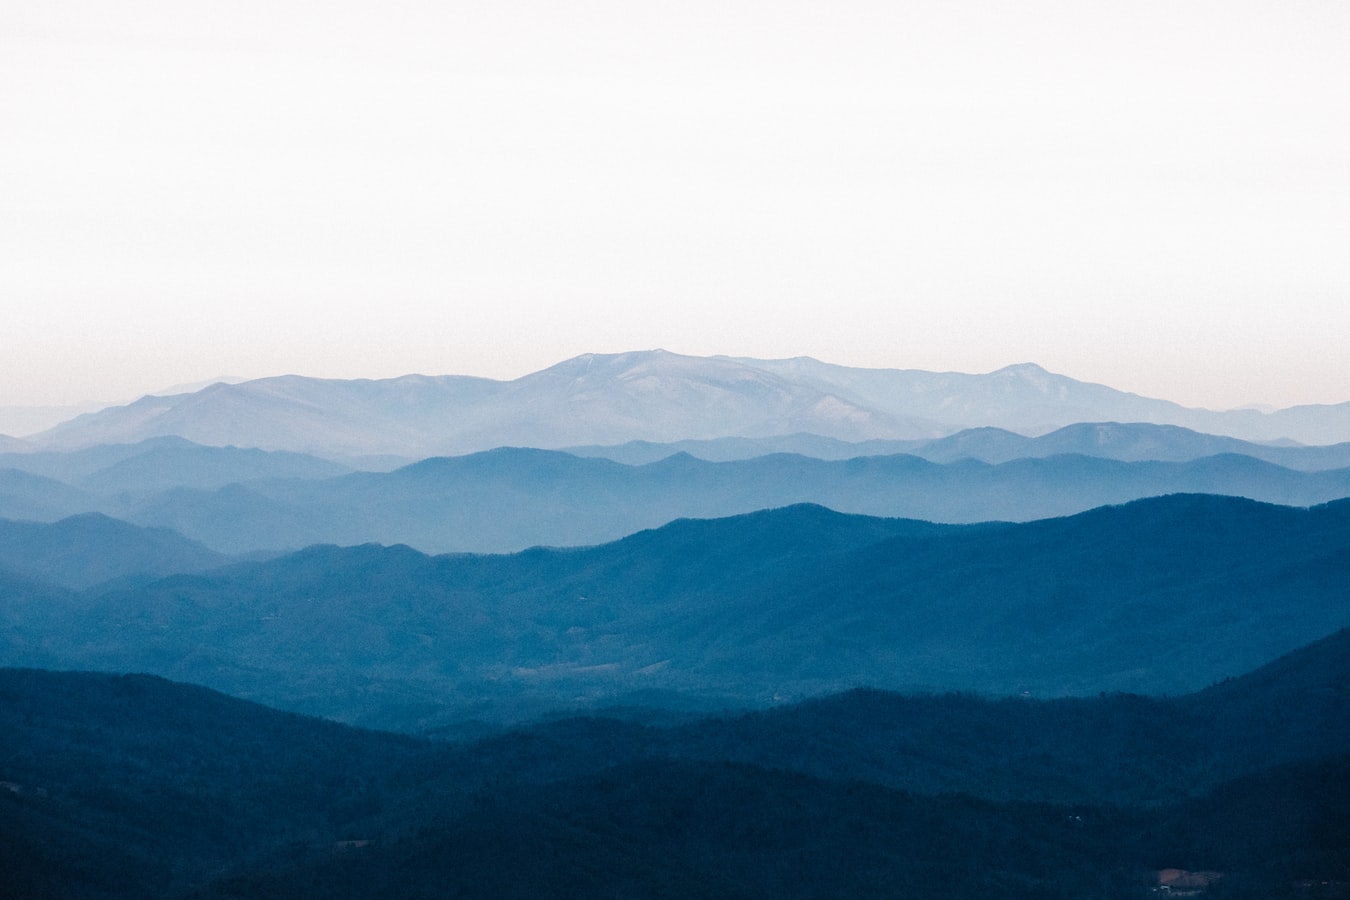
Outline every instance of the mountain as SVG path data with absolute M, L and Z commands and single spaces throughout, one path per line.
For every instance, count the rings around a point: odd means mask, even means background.
M 106 508 L 108 502 L 103 498 L 54 479 L 11 468 L 0 468 L 0 518 L 50 521 L 85 512 L 100 511 Z
M 747 365 L 887 411 L 902 408 L 909 415 L 964 427 L 990 426 L 1033 435 L 1078 422 L 1143 422 L 1178 425 L 1200 432 L 1268 442 L 1289 439 L 1308 444 L 1330 444 L 1350 440 L 1350 403 L 1299 406 L 1267 413 L 1251 409 L 1216 411 L 1183 407 L 1172 402 L 1148 398 L 1051 373 L 1032 363 L 1009 366 L 986 375 L 882 369 L 859 369 L 829 364 L 805 357 L 782 360 L 736 359 Z
M 1152 461 L 1184 462 L 1222 454 L 1247 456 L 1298 471 L 1319 471 L 1350 467 L 1350 443 L 1321 446 L 1287 446 L 1256 443 L 1235 438 L 1204 434 L 1177 426 L 1145 423 L 1079 422 L 1033 438 L 995 427 L 971 428 L 934 440 L 883 441 L 879 440 L 851 442 L 806 433 L 762 438 L 735 437 L 662 443 L 635 441 L 617 445 L 593 445 L 564 448 L 573 455 L 605 458 L 630 465 L 650 464 L 680 452 L 709 461 L 743 460 L 778 453 L 788 453 L 821 459 L 838 460 L 869 456 L 906 454 L 941 463 L 970 459 L 996 464 L 1021 459 L 1073 454 L 1129 462 Z
M 427 552 L 511 552 L 535 545 L 568 546 L 598 544 L 679 518 L 712 518 L 801 503 L 820 504 L 842 512 L 956 523 L 1029 520 L 1076 513 L 1093 507 L 1171 493 L 1198 492 L 1232 495 L 1287 505 L 1308 506 L 1350 495 L 1350 469 L 1299 473 L 1243 456 L 1226 455 L 1185 462 L 1124 462 L 1080 456 L 1021 459 L 995 465 L 968 460 L 940 464 L 905 455 L 829 461 L 784 454 L 716 464 L 680 454 L 643 466 L 627 466 L 598 458 L 580 458 L 554 451 L 505 448 L 462 457 L 434 458 L 388 473 L 357 473 L 333 479 L 259 481 L 209 491 L 178 489 L 117 504 L 104 498 L 91 506 L 139 524 L 172 528 L 221 552 L 237 553 L 295 548 L 314 543 L 405 543 Z
M 1306 896 L 1344 898 L 1349 760 L 1339 756 L 1256 776 L 1178 808 L 1150 809 L 990 803 L 964 796 L 918 797 L 867 784 L 847 784 L 761 768 L 685 761 L 644 761 L 536 786 L 511 785 L 475 796 L 476 805 L 361 853 L 320 858 L 221 880 L 205 897 L 272 898 L 354 895 L 377 898 L 453 896 L 510 898 L 632 896 L 674 898 L 942 897 L 957 900 L 1097 897 L 1107 900 L 1139 900 L 1158 895 L 1161 879 L 1180 881 L 1176 894 L 1200 896 L 1181 889 L 1217 883 L 1213 896 L 1273 900 Z M 1185 862 L 1190 872 L 1153 861 Z
M 135 444 L 101 444 L 79 450 L 0 453 L 0 466 L 56 479 L 99 495 L 154 493 L 177 487 L 214 489 L 233 483 L 272 478 L 324 479 L 352 472 L 350 467 L 311 455 L 233 447 L 204 446 L 173 436 L 147 439 Z
M 0 519 L 0 569 L 70 588 L 84 588 L 107 581 L 135 576 L 149 579 L 177 573 L 200 571 L 225 564 L 230 559 L 167 529 L 138 527 L 94 512 L 64 519 L 52 524 Z
M 421 728 L 472 717 L 516 718 L 560 706 L 619 702 L 626 696 L 675 692 L 703 705 L 760 704 L 863 686 L 1050 696 L 1104 691 L 1185 692 L 1245 671 L 1350 624 L 1350 501 L 1302 510 L 1222 497 L 1177 495 L 1025 524 L 956 526 L 847 516 L 809 505 L 718 520 L 686 520 L 591 549 L 530 551 L 508 556 L 426 556 L 406 547 L 315 547 L 276 559 L 118 589 L 94 590 L 15 613 L 5 664 L 141 670 L 203 684 L 294 710 L 389 726 Z
M 0 453 L 7 453 L 22 452 L 31 448 L 31 446 L 27 441 L 4 434 L 0 434 Z
M 970 458 L 990 463 L 1073 454 L 1130 462 L 1151 461 L 1184 462 L 1222 455 L 1240 455 L 1299 471 L 1320 471 L 1350 467 L 1350 443 L 1321 446 L 1271 446 L 1219 435 L 1205 434 L 1177 426 L 1144 423 L 1084 422 L 1066 426 L 1044 435 L 1031 438 L 992 428 L 970 430 L 926 443 L 907 452 L 938 462 Z
M 0 405 L 0 450 L 24 450 L 26 436 L 51 428 L 76 416 L 106 407 L 107 403 L 92 402 L 79 404 L 34 406 L 28 405 Z
M 158 446 L 192 445 L 178 437 L 151 438 L 136 444 L 101 444 L 70 451 L 39 450 L 30 445 L 23 449 L 0 454 L 0 467 L 13 469 L 65 482 L 73 485 L 105 468 L 115 465 Z
M 194 897 L 198 898 L 683 896 L 688 897 L 950 896 L 1145 898 L 1158 895 L 1159 868 L 1221 872 L 1215 897 L 1344 897 L 1336 882 L 1350 872 L 1350 777 L 1343 633 L 1221 686 L 1244 712 L 1230 716 L 1210 691 L 1169 700 L 1113 696 L 1054 701 L 984 700 L 958 695 L 914 697 L 865 690 L 768 711 L 659 728 L 597 718 L 560 720 L 457 745 L 402 737 L 286 714 L 197 687 L 144 676 L 0 669 L 0 852 L 8 895 L 38 898 Z M 1330 726 L 1325 739 L 1306 747 L 1292 738 L 1320 716 Z M 1340 658 L 1336 677 L 1323 670 L 1329 658 Z
M 410 738 L 362 731 L 266 709 L 200 688 L 141 675 L 0 670 L 0 723 L 5 751 L 0 767 L 0 857 L 6 869 L 0 896 L 20 898 L 115 898 L 180 897 L 227 869 L 278 859 L 322 835 L 331 843 L 364 818 L 373 783 L 426 749 L 425 744 Z
M 332 457 L 389 454 L 416 457 L 467 453 L 502 446 L 560 447 L 644 441 L 659 442 L 809 433 L 844 441 L 932 439 L 967 428 L 992 426 L 1033 435 L 1081 421 L 1155 422 L 1259 441 L 1286 439 L 1319 444 L 1350 440 L 1350 404 L 1298 407 L 1273 413 L 1194 410 L 1051 374 L 1033 365 L 1012 366 L 986 375 L 850 368 L 805 359 L 775 360 L 688 357 L 657 350 L 608 355 L 588 354 L 511 381 L 452 376 L 343 381 L 286 376 L 210 386 L 197 392 L 155 397 L 77 417 L 29 439 L 43 449 L 74 449 L 102 443 L 134 443 L 150 437 L 176 435 L 200 444 L 296 451 Z
M 1344 630 L 1246 674 L 1193 694 L 1165 698 L 1123 694 L 1051 699 L 987 698 L 965 693 L 904 694 L 865 688 L 762 710 L 719 715 L 656 728 L 624 720 L 636 714 L 632 709 L 601 709 L 598 716 L 536 723 L 468 745 L 444 759 L 445 778 L 463 789 L 484 788 L 509 776 L 544 781 L 600 764 L 613 765 L 652 757 L 734 763 L 846 782 L 867 782 L 920 794 L 967 794 L 1002 802 L 1103 803 L 1154 806 L 1206 793 L 1221 783 L 1272 767 L 1347 752 L 1350 734 L 1350 631 Z
M 103 468 L 80 479 L 77 486 L 102 494 L 130 493 L 145 494 L 176 488 L 214 489 L 235 483 L 277 478 L 316 479 L 330 478 L 353 471 L 348 467 L 322 458 L 304 454 L 233 447 L 206 447 L 173 438 L 143 442 L 144 451 Z
M 1026 433 L 1044 432 L 1056 426 L 1079 421 L 1153 421 L 1156 417 L 1186 415 L 1188 411 L 1179 405 L 1143 397 L 1057 375 L 1031 363 L 1009 366 L 985 375 L 888 369 L 862 369 L 828 364 L 806 357 L 779 360 L 735 359 L 739 363 L 885 410 L 902 407 L 914 415 L 945 423 L 964 423 L 970 426 L 993 426 Z
M 229 385 L 214 385 L 194 394 L 145 398 L 133 404 L 76 418 L 35 438 L 34 442 L 55 449 L 140 440 L 154 435 L 177 435 L 205 445 L 230 444 L 333 455 L 388 454 L 423 456 L 515 445 L 551 447 L 584 442 L 613 442 L 634 438 L 665 440 L 736 433 L 771 434 L 786 431 L 823 431 L 864 438 L 871 430 L 913 430 L 910 426 L 745 366 L 660 352 L 583 356 L 510 382 L 455 376 L 410 376 L 380 381 L 333 381 L 287 376 Z M 932 425 L 924 425 L 925 433 L 939 433 Z

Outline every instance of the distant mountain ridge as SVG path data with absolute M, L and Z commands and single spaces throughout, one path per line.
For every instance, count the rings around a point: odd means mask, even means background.
M 1153 422 L 1256 441 L 1291 440 L 1314 445 L 1350 441 L 1350 404 L 1296 407 L 1267 414 L 1251 410 L 1219 412 L 1193 409 L 1055 375 L 1028 363 L 981 375 L 835 366 L 807 358 L 780 360 L 685 356 L 658 350 L 615 354 L 587 354 L 508 382 L 465 376 L 405 376 L 395 379 L 342 381 L 289 376 L 210 386 L 194 393 L 154 397 L 78 417 L 26 440 L 37 449 L 68 449 L 174 435 L 202 444 L 296 451 L 333 457 L 384 454 L 418 457 L 466 453 L 501 446 L 555 447 L 809 433 L 846 441 L 934 439 L 971 427 L 991 426 L 1035 435 L 1081 421 Z
M 964 432 L 950 446 L 939 440 L 932 455 L 959 457 L 944 463 L 904 454 L 828 459 L 781 453 L 714 463 L 681 452 L 641 466 L 539 449 L 503 448 L 464 456 L 431 458 L 391 471 L 350 471 L 316 457 L 288 453 L 195 446 L 175 438 L 153 439 L 138 445 L 107 445 L 64 454 L 30 454 L 8 459 L 43 473 L 66 476 L 77 486 L 30 471 L 0 468 L 0 518 L 51 521 L 95 511 L 144 526 L 167 527 L 223 553 L 278 552 L 316 544 L 405 543 L 425 552 L 510 552 L 537 545 L 574 546 L 603 543 L 680 518 L 712 518 L 801 503 L 816 503 L 841 512 L 952 523 L 1029 520 L 1077 513 L 1093 507 L 1174 493 L 1212 493 L 1293 506 L 1309 506 L 1350 496 L 1350 468 L 1298 472 L 1247 455 L 1225 454 L 1177 462 L 1146 460 L 1130 462 L 1085 455 L 1024 456 L 993 464 L 966 457 L 970 452 L 1002 452 L 1041 442 L 1001 432 Z M 1326 456 L 1339 448 L 1276 448 Z
M 638 441 L 606 446 L 596 445 L 563 448 L 574 455 L 607 458 L 633 466 L 653 462 L 681 452 L 710 461 L 744 460 L 775 453 L 788 453 L 828 460 L 840 460 L 868 456 L 907 454 L 942 464 L 967 458 L 993 464 L 1015 460 L 1074 454 L 1130 462 L 1153 461 L 1183 462 L 1221 454 L 1243 455 L 1299 471 L 1315 471 L 1350 467 L 1350 442 L 1326 446 L 1292 446 L 1267 444 L 1202 433 L 1178 426 L 1147 423 L 1079 422 L 1033 438 L 993 426 L 967 429 L 941 438 L 917 440 L 874 440 L 852 442 L 803 433 L 762 438 L 734 437 L 661 443 Z
M 603 543 L 680 518 L 713 518 L 802 503 L 819 504 L 841 512 L 952 523 L 1028 520 L 1074 514 L 1096 506 L 1176 493 L 1211 493 L 1304 507 L 1350 496 L 1350 469 L 1299 473 L 1244 456 L 1226 455 L 1185 462 L 1124 462 L 1080 456 L 1021 459 L 995 465 L 969 460 L 940 464 L 905 455 L 828 461 L 784 454 L 715 464 L 680 454 L 642 467 L 548 451 L 505 448 L 462 457 L 432 458 L 390 473 L 357 473 L 332 479 L 264 481 L 207 491 L 177 490 L 151 496 L 127 509 L 124 517 L 139 524 L 171 527 L 222 552 L 236 553 L 294 548 L 314 543 L 406 543 L 428 552 L 510 552 L 536 545 L 573 546 Z
M 162 436 L 131 444 L 102 444 L 71 451 L 38 451 L 0 452 L 0 470 L 12 469 L 64 482 L 70 486 L 98 494 L 124 493 L 145 494 L 177 487 L 212 489 L 233 483 L 272 478 L 327 478 L 351 472 L 349 467 L 322 458 L 295 453 L 226 446 L 203 446 L 176 436 Z
M 1019 521 L 1078 512 L 1100 505 L 1171 493 L 1217 493 L 1301 507 L 1350 496 L 1350 443 L 1318 447 L 1257 444 L 1171 425 L 1081 422 L 1034 438 L 990 426 L 920 441 L 847 441 L 804 433 L 579 447 L 561 451 L 505 447 L 457 457 L 433 457 L 414 462 L 399 457 L 363 457 L 344 464 L 311 454 L 201 445 L 173 435 L 71 450 L 0 452 L 0 517 L 49 522 L 91 511 L 144 525 L 170 527 L 226 553 L 288 550 L 314 543 L 407 543 L 426 552 L 506 552 L 534 545 L 571 546 L 599 543 L 683 517 L 716 517 L 799 503 L 817 503 L 845 512 L 949 522 Z
M 1209 434 L 1226 435 L 1253 441 L 1293 440 L 1318 445 L 1350 441 L 1350 403 L 1298 406 L 1266 413 L 1251 409 L 1218 411 L 1185 407 L 1171 401 L 1149 398 L 1052 373 L 1033 363 L 1016 364 L 982 375 L 887 369 L 861 369 L 824 363 L 805 356 L 787 360 L 738 360 L 748 365 L 885 408 L 897 403 L 910 415 L 965 427 L 995 426 L 1031 436 L 1079 422 L 1142 422 L 1177 425 Z

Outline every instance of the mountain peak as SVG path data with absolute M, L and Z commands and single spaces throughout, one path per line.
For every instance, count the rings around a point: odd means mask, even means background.
M 1060 377 L 1033 362 L 1024 362 L 1003 367 L 990 373 L 995 376 L 1015 376 Z

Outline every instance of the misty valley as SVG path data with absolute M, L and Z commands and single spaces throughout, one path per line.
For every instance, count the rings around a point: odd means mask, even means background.
M 85 414 L 39 434 L 0 439 L 0 896 L 22 898 L 569 897 L 1350 898 L 1350 404 L 1222 413 L 1186 408 L 1020 366 L 981 376 L 839 367 L 813 361 L 688 357 L 656 351 L 582 357 L 511 382 L 453 376 L 354 381 L 284 378 L 224 384 Z

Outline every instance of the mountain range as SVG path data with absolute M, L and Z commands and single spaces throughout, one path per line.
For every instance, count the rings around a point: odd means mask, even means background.
M 986 375 L 851 369 L 808 360 L 700 358 L 657 352 L 580 357 L 511 382 L 451 376 L 336 382 L 295 376 L 188 388 L 70 420 L 42 435 L 0 441 L 0 667 L 0 687 L 0 895 L 30 898 L 713 897 L 936 896 L 955 898 L 1350 898 L 1350 404 L 1261 412 L 1191 410 L 1018 365 Z
M 1303 510 L 1205 495 L 1176 495 L 1024 524 L 948 525 L 844 515 L 810 505 L 716 520 L 683 520 L 595 548 L 429 557 L 404 546 L 315 547 L 269 560 L 240 562 L 211 571 L 74 590 L 11 575 L 0 630 L 0 664 L 144 671 L 187 680 L 291 709 L 373 724 L 415 728 L 485 716 L 519 718 L 554 708 L 674 694 L 704 706 L 758 704 L 861 686 L 1055 695 L 1120 690 L 1154 693 L 1192 691 L 1350 625 L 1350 501 Z
M 78 451 L 16 454 L 0 460 L 26 469 L 0 468 L 0 517 L 48 522 L 92 511 L 144 525 L 168 527 L 221 553 L 277 552 L 315 544 L 405 543 L 427 552 L 509 552 L 536 545 L 573 546 L 603 543 L 680 518 L 725 516 L 799 503 L 817 503 L 843 512 L 957 523 L 997 520 L 1022 521 L 1076 513 L 1096 506 L 1171 493 L 1214 493 L 1304 507 L 1350 495 L 1350 468 L 1298 471 L 1236 453 L 1180 461 L 1125 461 L 1085 455 L 1025 456 L 994 464 L 958 456 L 966 449 L 1015 453 L 1020 445 L 1055 439 L 1040 450 L 1093 443 L 1056 438 L 1066 432 L 1123 435 L 1122 440 L 1100 442 L 1102 451 L 1125 455 L 1183 456 L 1223 440 L 1184 431 L 1151 441 L 1152 426 L 1092 426 L 1066 429 L 1040 439 L 1003 439 L 1004 432 L 966 432 L 919 449 L 951 462 L 932 462 L 911 454 L 833 460 L 781 454 L 711 463 L 681 452 L 641 466 L 553 451 L 505 448 L 465 456 L 427 459 L 389 472 L 353 471 L 321 458 L 286 452 L 203 447 L 175 438 L 154 438 L 137 445 L 103 445 Z M 1337 448 L 1278 448 L 1306 467 L 1337 460 Z
M 1301 406 L 1273 412 L 1192 409 L 1053 374 L 1029 363 L 982 375 L 836 366 L 805 358 L 782 360 L 684 356 L 659 350 L 606 355 L 590 353 L 508 382 L 464 376 L 408 376 L 382 380 L 332 380 L 287 376 L 211 386 L 195 392 L 143 398 L 131 404 L 85 414 L 25 440 L 32 450 L 51 450 L 138 442 L 150 437 L 178 436 L 200 444 L 307 452 L 339 459 L 385 454 L 413 458 L 474 452 L 501 446 L 561 447 L 744 437 L 759 438 L 805 433 L 847 441 L 932 439 L 973 427 L 997 427 L 1032 436 L 1079 422 L 1150 422 L 1262 442 L 1290 440 L 1306 444 L 1350 442 L 1350 404 Z
M 605 458 L 631 465 L 651 464 L 679 452 L 710 461 L 734 461 L 781 453 L 831 460 L 905 454 L 940 463 L 971 459 L 992 464 L 1061 455 L 1078 455 L 1129 462 L 1157 461 L 1184 462 L 1222 454 L 1242 455 L 1299 471 L 1316 471 L 1350 467 L 1350 443 L 1319 446 L 1265 444 L 1198 432 L 1177 426 L 1135 422 L 1079 422 L 1033 437 L 994 427 L 971 428 L 937 439 L 845 441 L 804 433 L 762 438 L 733 437 L 665 442 L 634 441 L 616 445 L 591 445 L 563 448 L 574 455 Z
M 1167 886 L 1234 898 L 1344 898 L 1350 866 L 1350 736 L 1345 715 L 1349 632 L 1338 632 L 1255 671 L 1197 693 L 1166 699 L 1121 695 L 1050 701 L 856 691 L 762 712 L 655 727 L 611 717 L 556 720 L 470 742 L 448 743 L 355 729 L 271 710 L 196 687 L 147 676 L 0 669 L 0 853 L 7 895 L 37 900 L 94 898 L 553 897 L 622 895 L 743 898 L 881 895 L 1144 900 Z
M 1097 506 L 1172 493 L 1213 493 L 1305 507 L 1350 495 L 1350 468 L 1304 474 L 1241 456 L 1222 456 L 1182 463 L 1127 463 L 1077 456 L 1022 460 L 993 465 L 971 461 L 937 464 L 906 455 L 829 461 L 784 455 L 714 464 L 681 455 L 636 468 L 551 451 L 504 449 L 461 457 L 429 459 L 390 473 L 361 473 L 325 480 L 274 480 L 205 491 L 180 489 L 147 497 L 116 513 L 135 523 L 170 527 L 221 552 L 240 553 L 297 548 L 310 544 L 405 543 L 427 552 L 510 552 L 536 545 L 575 546 L 603 543 L 680 518 L 715 518 L 800 503 L 815 503 L 843 512 L 944 522 L 1023 521 L 1077 513 Z

